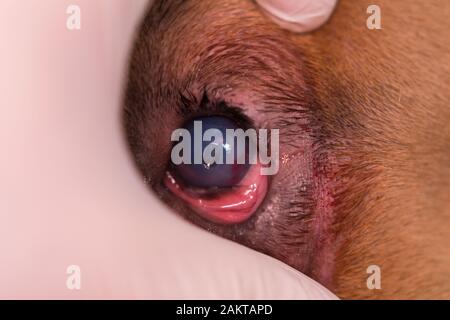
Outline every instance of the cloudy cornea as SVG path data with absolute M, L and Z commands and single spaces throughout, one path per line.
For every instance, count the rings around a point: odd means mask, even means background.
M 171 154 L 171 160 L 174 165 L 187 164 L 192 164 L 192 155 L 194 159 L 193 164 L 223 164 L 224 157 L 223 153 L 224 149 L 226 154 L 225 159 L 225 164 L 246 164 L 246 146 L 248 149 L 248 159 L 247 164 L 257 165 L 259 159 L 261 175 L 274 175 L 278 172 L 279 166 L 279 129 L 270 129 L 270 144 L 268 138 L 269 134 L 267 129 L 259 129 L 258 132 L 254 129 L 248 129 L 244 131 L 243 129 L 226 129 L 226 139 L 224 139 L 222 132 L 216 129 L 209 129 L 203 132 L 202 127 L 202 121 L 194 121 L 194 135 L 192 136 L 188 130 L 184 128 L 179 128 L 174 130 L 171 135 L 171 141 L 178 142 L 172 147 Z M 202 151 L 202 142 L 211 142 L 205 147 Z M 235 148 L 237 151 L 237 159 L 235 159 Z M 267 149 L 270 145 L 270 155 Z M 193 145 L 195 150 L 191 150 Z M 226 144 L 222 144 L 225 140 Z

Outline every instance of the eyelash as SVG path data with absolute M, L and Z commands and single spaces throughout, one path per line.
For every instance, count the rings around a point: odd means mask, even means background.
M 182 118 L 182 122 L 185 123 L 195 118 L 206 116 L 221 116 L 226 117 L 232 120 L 245 130 L 250 128 L 257 129 L 253 120 L 246 115 L 241 108 L 229 105 L 224 99 L 211 99 L 206 88 L 204 88 L 199 95 L 201 97 L 199 100 L 193 92 L 188 89 L 179 92 L 180 100 L 179 113 Z

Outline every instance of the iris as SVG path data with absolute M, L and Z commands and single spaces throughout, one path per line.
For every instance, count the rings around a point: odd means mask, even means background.
M 211 144 L 216 144 L 219 148 L 223 148 L 223 164 L 211 163 L 207 163 L 203 162 L 196 165 L 194 159 L 195 155 L 193 151 L 191 154 L 191 164 L 182 163 L 177 165 L 173 164 L 175 174 L 182 179 L 184 183 L 188 186 L 207 189 L 212 188 L 228 188 L 237 185 L 243 178 L 249 170 L 250 165 L 247 160 L 244 164 L 238 164 L 237 160 L 239 149 L 231 146 L 237 146 L 237 138 L 234 136 L 234 143 L 229 143 L 226 139 L 226 129 L 231 129 L 235 130 L 239 128 L 235 121 L 223 116 L 206 116 L 193 119 L 185 124 L 184 128 L 189 132 L 191 137 L 195 137 L 194 126 L 194 121 L 201 121 L 202 125 L 202 130 L 201 137 L 209 129 L 216 129 L 222 132 L 222 139 L 217 141 L 213 137 L 213 141 L 201 141 L 201 146 L 202 154 L 206 147 Z M 232 153 L 234 158 L 233 164 L 226 164 L 226 155 Z M 248 159 L 248 143 L 254 143 L 249 140 L 244 150 L 246 159 Z M 191 139 L 191 150 L 195 151 L 194 144 L 194 139 Z

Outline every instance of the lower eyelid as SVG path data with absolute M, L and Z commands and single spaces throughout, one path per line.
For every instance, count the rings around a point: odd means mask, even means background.
M 234 224 L 244 222 L 254 214 L 264 199 L 268 188 L 268 180 L 267 176 L 260 175 L 261 165 L 252 165 L 247 174 L 239 184 L 233 191 L 227 192 L 212 199 L 205 198 L 200 196 L 196 197 L 190 196 L 168 171 L 164 180 L 165 186 L 176 196 L 187 203 L 196 213 L 213 222 L 221 224 Z

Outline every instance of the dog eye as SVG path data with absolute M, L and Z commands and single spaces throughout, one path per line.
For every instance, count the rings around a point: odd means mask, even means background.
M 189 121 L 184 127 L 191 138 L 188 147 L 190 147 L 190 156 L 186 157 L 189 163 L 172 164 L 173 171 L 178 177 L 184 181 L 187 186 L 206 189 L 223 188 L 230 188 L 237 185 L 247 173 L 250 166 L 248 153 L 249 149 L 248 143 L 241 150 L 235 147 L 238 142 L 235 136 L 232 141 L 227 141 L 226 134 L 227 129 L 235 131 L 239 127 L 230 119 L 219 116 L 212 116 L 199 118 Z M 245 161 L 240 165 L 237 160 L 241 157 Z M 214 159 L 204 159 L 210 154 Z M 205 133 L 208 138 L 204 140 Z M 214 134 L 214 136 L 208 135 L 208 133 Z M 255 143 L 252 139 L 249 143 Z
M 196 118 L 187 122 L 187 124 L 171 137 L 177 141 L 172 148 L 171 158 L 164 183 L 169 190 L 187 204 L 194 211 L 203 217 L 213 222 L 225 224 L 230 224 L 243 222 L 253 215 L 265 197 L 267 190 L 267 176 L 261 175 L 260 168 L 256 155 L 257 147 L 256 131 L 246 131 L 254 134 L 243 135 L 244 131 L 232 119 L 221 116 L 208 116 Z

